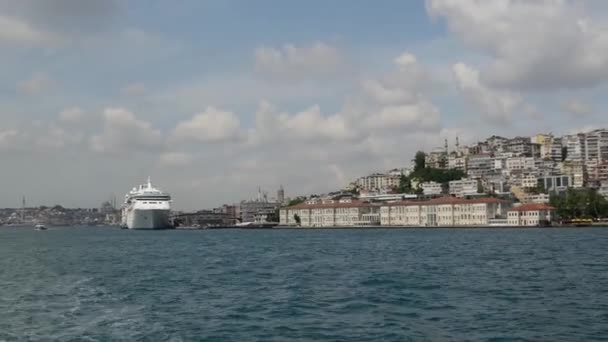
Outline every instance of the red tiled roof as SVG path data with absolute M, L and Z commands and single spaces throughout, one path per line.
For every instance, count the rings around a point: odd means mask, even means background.
M 288 207 L 285 209 L 310 209 L 333 208 L 342 208 L 349 207 L 347 208 L 371 207 L 379 206 L 379 205 L 361 201 L 353 200 L 354 201 L 341 203 L 337 201 L 333 203 L 323 203 L 319 202 L 315 204 L 308 204 L 307 202 L 303 202 L 293 206 Z
M 532 203 L 530 204 L 526 204 L 518 206 L 512 208 L 511 211 L 539 211 L 543 210 L 550 211 L 555 210 L 555 208 L 544 204 L 540 204 Z
M 395 206 L 406 206 L 429 205 L 445 205 L 468 204 L 480 204 L 487 203 L 485 204 L 498 203 L 509 203 L 509 201 L 491 197 L 485 197 L 468 199 L 448 196 L 441 197 L 435 198 L 428 200 L 407 200 L 384 203 L 371 203 L 354 200 L 350 203 L 338 203 L 337 201 L 333 203 L 326 203 L 308 204 L 305 202 L 286 208 L 289 209 L 307 209 L 330 208 L 359 207 Z

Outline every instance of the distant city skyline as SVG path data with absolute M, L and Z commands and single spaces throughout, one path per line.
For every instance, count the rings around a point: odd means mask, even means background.
M 228 0 L 197 1 L 29 0 L 16 1 L 0 0 L 0 41 L 2 69 L 0 73 L 0 207 L 20 207 L 23 195 L 32 206 L 61 204 L 67 207 L 97 207 L 114 194 L 119 205 L 127 191 L 150 176 L 157 186 L 173 195 L 175 209 L 188 210 L 213 207 L 254 197 L 259 185 L 273 196 L 283 184 L 286 197 L 330 191 L 371 172 L 407 166 L 417 150 L 431 151 L 457 139 L 464 145 L 495 135 L 513 137 L 552 132 L 557 135 L 608 126 L 606 91 L 608 83 L 608 4 L 603 1 L 450 1 L 446 0 L 354 2 L 345 0 L 300 2 Z

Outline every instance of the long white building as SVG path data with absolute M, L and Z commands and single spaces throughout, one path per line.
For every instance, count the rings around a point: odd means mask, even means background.
M 280 225 L 307 227 L 337 227 L 360 226 L 371 226 L 380 224 L 380 207 L 379 205 L 348 198 L 336 200 L 328 200 L 312 199 L 294 206 L 284 208 L 280 210 Z
M 489 225 L 491 220 L 500 219 L 506 219 L 507 210 L 511 207 L 511 203 L 508 201 L 487 197 L 483 198 L 469 199 L 450 197 L 442 197 L 424 201 L 407 201 L 391 203 L 382 207 L 380 212 L 381 225 L 386 226 L 438 227 L 475 226 L 482 226 Z
M 511 207 L 511 202 L 493 198 L 485 198 L 467 199 L 451 197 L 442 197 L 424 201 L 413 200 L 379 204 L 369 203 L 351 199 L 331 200 L 322 201 L 312 200 L 293 206 L 281 209 L 280 214 L 280 225 L 308 227 L 375 226 L 373 225 L 392 226 L 433 227 L 483 226 L 490 224 L 493 219 L 507 219 L 506 211 Z

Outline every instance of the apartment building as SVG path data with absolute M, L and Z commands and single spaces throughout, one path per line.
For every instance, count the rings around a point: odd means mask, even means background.
M 586 163 L 601 163 L 604 161 L 608 161 L 608 130 L 604 129 L 598 129 L 585 134 L 585 140 L 584 159 Z
M 581 133 L 577 133 L 579 134 L 568 135 L 564 137 L 567 154 L 566 159 L 568 161 L 584 161 L 586 153 L 585 144 L 585 134 Z
M 566 160 L 562 165 L 561 174 L 570 176 L 572 178 L 571 187 L 578 188 L 584 187 L 587 183 L 588 177 L 586 165 L 581 161 L 570 160 Z
M 542 187 L 548 192 L 560 192 L 565 190 L 572 185 L 572 177 L 568 175 L 548 175 L 546 176 L 542 176 L 538 178 L 538 186 Z
M 406 201 L 390 203 L 383 205 L 380 210 L 380 217 L 381 225 L 386 226 L 440 227 L 465 226 L 481 226 L 488 225 L 490 221 L 495 219 L 506 218 L 506 212 L 511 206 L 511 202 L 489 197 L 473 199 L 469 199 L 450 197 L 441 197 L 425 201 Z
M 461 170 L 465 172 L 467 171 L 467 157 L 465 156 L 460 156 L 455 153 L 453 153 L 449 155 L 448 160 L 448 168 Z
M 442 194 L 442 186 L 440 183 L 434 182 L 422 182 L 424 183 L 420 183 L 420 187 L 423 191 L 423 194 L 429 196 L 433 196 Z
M 400 180 L 400 175 L 394 174 L 395 173 L 390 174 L 380 173 L 375 173 L 370 175 L 359 178 L 356 182 L 357 186 L 362 190 L 380 190 L 390 188 L 398 187 Z
M 479 180 L 473 179 L 468 179 L 464 178 L 466 179 L 457 180 L 449 182 L 449 191 L 450 195 L 457 197 L 478 196 Z
M 468 160 L 467 173 L 469 178 L 480 178 L 492 174 L 494 171 L 494 160 L 490 154 L 478 154 L 469 156 Z

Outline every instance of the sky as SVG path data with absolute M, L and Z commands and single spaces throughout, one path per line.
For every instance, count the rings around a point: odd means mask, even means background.
M 457 136 L 462 143 L 473 143 L 492 135 L 515 136 L 542 133 L 564 134 L 607 126 L 608 54 L 608 6 L 604 1 L 445 0 L 410 1 L 388 0 L 283 1 L 279 0 L 131 0 L 0 0 L 0 207 L 19 207 L 23 195 L 29 205 L 63 205 L 69 207 L 94 207 L 116 195 L 119 204 L 127 190 L 151 177 L 154 184 L 173 195 L 175 208 L 185 210 L 208 208 L 255 197 L 259 186 L 273 196 L 282 184 L 288 196 L 326 192 L 343 187 L 361 175 L 409 166 L 415 151 L 442 147 L 446 138 L 452 149 Z

